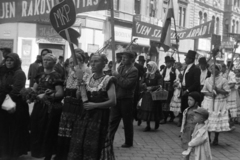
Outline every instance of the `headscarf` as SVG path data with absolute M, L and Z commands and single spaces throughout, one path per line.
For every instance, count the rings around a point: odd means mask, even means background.
M 222 65 L 217 63 L 216 62 L 215 66 L 221 73 L 222 70 Z M 212 63 L 209 68 L 209 69 L 212 73 L 212 70 L 211 70 L 214 65 L 214 63 Z
M 53 53 L 49 53 L 45 55 L 44 58 L 47 58 L 45 57 L 50 58 L 55 64 L 57 61 L 57 57 L 52 54 Z
M 78 48 L 79 49 L 75 49 L 76 58 L 81 61 L 83 61 L 84 64 L 85 58 L 85 53 L 82 49 Z
M 7 58 L 11 58 L 14 62 L 14 67 L 9 69 L 7 69 L 7 70 L 11 71 L 9 70 L 14 71 L 15 71 L 19 69 L 21 69 L 21 61 L 18 55 L 19 54 L 13 53 L 11 53 L 7 55 L 6 58 L 7 60 Z
M 151 77 L 155 75 L 155 74 L 158 69 L 158 68 L 157 64 L 153 61 L 150 61 L 147 63 L 150 67 L 151 65 L 151 71 L 147 70 L 147 75 L 150 75 Z

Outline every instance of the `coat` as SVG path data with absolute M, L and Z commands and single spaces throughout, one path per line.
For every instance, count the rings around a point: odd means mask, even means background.
M 31 64 L 29 68 L 28 74 L 28 78 L 30 81 L 30 87 L 34 87 L 33 86 L 35 82 L 35 79 L 37 75 L 38 67 L 39 69 L 39 64 L 36 62 L 35 62 Z
M 192 135 L 192 140 L 188 143 L 189 147 L 194 147 L 195 160 L 211 160 L 212 158 L 210 145 L 209 140 L 208 133 L 207 124 L 205 124 L 201 127 L 198 123 L 195 127 L 194 131 Z
M 120 66 L 119 65 L 118 72 L 119 73 L 116 77 L 117 81 L 116 90 L 117 99 L 134 98 L 134 94 L 137 83 L 138 77 L 138 69 L 133 65 L 127 70 L 126 70 L 124 65 Z

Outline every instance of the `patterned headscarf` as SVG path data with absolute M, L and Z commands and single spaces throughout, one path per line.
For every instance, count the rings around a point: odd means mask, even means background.
M 216 62 L 215 66 L 221 73 L 222 70 L 222 65 L 217 63 Z M 209 69 L 212 73 L 212 70 L 211 70 L 214 65 L 214 63 L 212 63 L 209 68 Z
M 158 68 L 157 64 L 153 61 L 149 61 L 147 64 L 151 66 L 151 71 L 147 70 L 147 75 L 150 75 L 151 76 L 155 74 L 155 73 L 158 69 Z
M 53 53 L 49 53 L 45 55 L 44 58 L 51 58 L 54 63 L 58 62 L 57 61 L 57 57 L 52 54 Z

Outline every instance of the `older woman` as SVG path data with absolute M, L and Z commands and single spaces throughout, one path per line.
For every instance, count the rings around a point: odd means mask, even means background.
M 147 65 L 147 72 L 143 78 L 141 84 L 145 92 L 143 96 L 142 101 L 140 112 L 138 118 L 147 122 L 147 126 L 145 129 L 146 132 L 151 130 L 150 121 L 154 121 L 155 123 L 155 129 L 158 129 L 159 127 L 159 122 L 162 117 L 162 112 L 161 105 L 160 101 L 153 101 L 150 92 L 153 91 L 157 90 L 159 87 L 160 86 L 162 77 L 161 76 L 156 63 L 152 61 L 149 61 Z
M 61 117 L 59 128 L 58 137 L 58 150 L 55 159 L 58 160 L 66 160 L 68 155 L 70 142 L 72 134 L 72 130 L 75 122 L 76 121 L 78 116 L 80 116 L 83 109 L 83 103 L 80 96 L 77 96 L 77 93 L 79 81 L 86 81 L 92 72 L 86 67 L 84 63 L 85 59 L 84 53 L 82 50 L 78 49 L 75 51 L 78 62 L 78 67 L 74 67 L 73 63 L 73 59 L 72 56 L 69 60 L 70 65 L 68 77 L 67 79 L 65 93 L 63 111 Z
M 9 110 L 5 110 L 2 108 L 0 108 L 0 159 L 10 159 L 15 160 L 19 156 L 27 153 L 29 146 L 28 147 L 29 141 L 29 134 L 28 130 L 29 120 L 28 104 L 22 100 L 22 98 L 20 95 L 20 90 L 25 87 L 26 77 L 24 73 L 21 68 L 21 63 L 19 57 L 16 53 L 11 53 L 6 56 L 5 63 L 1 68 L 0 77 L 0 104 L 2 104 L 7 94 L 9 95 L 16 104 L 16 108 Z
M 53 69 L 57 59 L 54 55 L 48 54 L 43 57 L 43 62 L 44 72 L 37 76 L 36 82 L 33 87 L 33 89 L 37 94 L 37 100 L 35 103 L 31 116 L 31 152 L 32 156 L 38 158 L 45 157 L 45 160 L 50 160 L 51 158 L 57 143 L 57 137 L 62 107 L 61 101 L 63 97 L 63 88 L 61 78 L 59 74 Z
M 230 91 L 227 80 L 220 75 L 221 69 L 222 68 L 220 64 L 218 64 L 214 65 L 216 66 L 212 65 L 209 67 L 212 74 L 215 66 L 215 85 L 214 87 L 213 84 L 214 84 L 213 77 L 213 73 L 212 76 L 206 79 L 205 83 L 201 92 L 204 94 L 204 99 L 202 103 L 202 107 L 208 110 L 209 114 L 209 118 L 208 129 L 209 132 L 213 132 L 215 133 L 215 137 L 213 142 L 214 146 L 218 144 L 218 139 L 219 133 L 224 131 L 228 131 L 230 130 L 229 125 L 229 121 L 227 105 L 227 96 Z
M 84 109 L 82 114 L 77 120 L 74 127 L 71 141 L 70 150 L 68 157 L 68 160 L 96 160 L 105 159 L 110 160 L 114 159 L 111 139 L 109 136 L 108 129 L 110 112 L 110 108 L 116 104 L 116 100 L 115 87 L 112 77 L 104 74 L 103 70 L 107 62 L 107 59 L 105 55 L 97 55 L 92 56 L 90 62 L 92 69 L 93 74 L 87 79 L 86 85 L 88 96 L 89 102 L 83 105 Z

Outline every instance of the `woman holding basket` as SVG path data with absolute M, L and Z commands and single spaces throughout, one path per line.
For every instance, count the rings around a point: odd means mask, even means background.
M 142 87 L 144 91 L 144 95 L 143 95 L 141 107 L 139 115 L 139 119 L 146 121 L 147 125 L 144 131 L 146 132 L 151 130 L 150 122 L 153 121 L 155 122 L 155 129 L 158 129 L 159 127 L 159 123 L 162 117 L 161 101 L 153 101 L 152 97 L 151 92 L 156 91 L 159 87 L 160 86 L 162 77 L 161 76 L 156 63 L 152 61 L 149 61 L 147 65 L 147 72 L 143 78 L 141 84 Z

